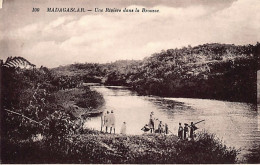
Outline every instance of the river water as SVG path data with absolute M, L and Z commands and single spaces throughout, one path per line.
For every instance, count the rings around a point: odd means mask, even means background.
M 215 100 L 182 98 L 166 98 L 150 96 L 139 96 L 134 92 L 124 87 L 104 86 L 91 86 L 91 90 L 95 90 L 103 95 L 105 100 L 105 105 L 101 108 L 105 111 L 109 111 L 113 110 L 116 118 L 116 133 L 119 133 L 123 122 L 127 122 L 127 134 L 142 134 L 141 128 L 148 123 L 150 114 L 153 110 L 154 114 L 154 117 L 160 119 L 163 123 L 167 123 L 171 132 L 177 135 L 178 126 L 178 122 L 190 124 L 191 121 L 196 122 L 202 120 L 206 120 L 198 124 L 197 123 L 198 131 L 205 131 L 216 134 L 227 146 L 234 147 L 237 149 L 241 149 L 241 155 L 248 153 L 250 148 L 255 148 L 260 141 L 259 115 L 255 109 L 256 107 L 252 105 L 244 103 L 220 101 Z M 85 127 L 92 128 L 97 130 L 101 130 L 101 118 L 100 117 L 94 117 L 85 123 Z

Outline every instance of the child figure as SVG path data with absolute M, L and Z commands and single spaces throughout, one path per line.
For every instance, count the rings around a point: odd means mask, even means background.
M 120 132 L 120 134 L 121 134 L 125 135 L 126 133 L 126 122 L 123 122 Z
M 160 134 L 163 133 L 163 125 L 161 120 L 158 126 L 158 131 Z

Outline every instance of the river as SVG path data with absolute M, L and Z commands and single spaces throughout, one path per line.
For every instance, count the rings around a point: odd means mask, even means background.
M 198 124 L 197 123 L 198 131 L 205 131 L 216 134 L 227 146 L 234 147 L 237 149 L 241 149 L 241 155 L 248 153 L 250 148 L 255 148 L 260 142 L 259 114 L 258 114 L 253 105 L 244 103 L 220 101 L 216 100 L 183 98 L 166 98 L 151 96 L 139 96 L 134 92 L 124 87 L 104 86 L 91 86 L 91 89 L 97 91 L 103 95 L 105 100 L 105 105 L 101 108 L 105 111 L 109 110 L 109 111 L 113 110 L 116 118 L 116 133 L 119 133 L 121 127 L 124 120 L 127 124 L 127 134 L 142 134 L 141 128 L 149 121 L 149 116 L 152 111 L 154 112 L 154 116 L 163 122 L 168 124 L 170 130 L 173 134 L 177 134 L 178 126 L 178 122 L 185 123 L 196 122 L 202 120 L 206 121 Z M 94 117 L 85 123 L 85 127 L 96 129 L 96 130 L 100 130 L 101 117 Z

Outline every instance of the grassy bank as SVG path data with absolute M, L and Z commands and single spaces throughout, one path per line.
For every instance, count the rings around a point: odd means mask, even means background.
M 4 152 L 3 163 L 235 163 L 238 152 L 232 148 L 228 148 L 214 136 L 206 133 L 200 134 L 196 141 L 178 141 L 178 138 L 174 135 L 165 136 L 163 135 L 150 134 L 144 135 L 134 135 L 130 136 L 124 135 L 101 134 L 96 132 L 86 130 L 83 134 L 73 136 L 62 139 L 48 139 L 38 142 L 30 142 L 20 143 L 19 145 L 10 143 L 5 143 Z
M 66 90 L 59 90 L 58 92 L 54 93 L 57 104 L 62 105 L 66 112 L 70 114 L 75 118 L 79 118 L 83 115 L 84 116 L 91 116 L 96 115 L 101 113 L 103 112 L 98 109 L 104 104 L 104 99 L 102 95 L 99 93 L 95 91 L 89 90 L 91 89 L 87 86 L 83 86 L 83 87 L 74 88 Z

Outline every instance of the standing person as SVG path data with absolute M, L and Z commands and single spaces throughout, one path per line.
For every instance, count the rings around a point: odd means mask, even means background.
M 107 112 L 103 112 L 103 114 L 101 116 L 101 133 L 103 131 L 103 127 L 105 127 L 106 123 L 105 125 L 106 121 L 104 120 L 106 120 Z
M 105 116 L 104 121 L 104 125 L 106 128 L 106 133 L 108 133 L 107 129 L 110 127 L 110 115 L 108 110 L 107 113 Z
M 149 122 L 149 124 L 148 124 L 150 128 L 152 134 L 154 131 L 154 112 L 151 112 Z
M 191 122 L 190 129 L 190 136 L 191 140 L 194 140 L 195 130 L 198 129 L 193 123 L 194 122 Z
M 160 134 L 163 133 L 163 125 L 161 120 L 158 126 L 158 131 Z
M 169 132 L 168 125 L 169 124 L 165 123 L 165 134 L 168 134 Z
M 123 122 L 123 124 L 121 128 L 120 133 L 121 134 L 125 135 L 126 133 L 126 122 Z
M 184 128 L 184 139 L 185 141 L 188 137 L 188 124 L 187 123 L 183 124 L 185 125 Z
M 182 123 L 179 123 L 178 136 L 178 138 L 182 140 L 183 138 L 183 128 L 181 124 Z
M 158 133 L 159 131 L 159 126 L 160 122 L 158 118 L 155 119 L 154 117 L 154 133 Z
M 113 128 L 114 132 L 115 135 L 115 117 L 112 109 L 109 119 L 110 117 L 110 135 L 112 131 Z

